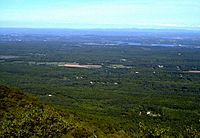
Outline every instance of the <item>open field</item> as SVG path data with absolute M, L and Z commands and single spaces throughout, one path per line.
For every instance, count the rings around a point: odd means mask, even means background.
M 200 73 L 200 71 L 198 70 L 194 70 L 190 71 L 186 71 L 189 73 Z
M 103 66 L 99 65 L 87 65 L 73 64 L 65 64 L 62 66 L 70 68 L 86 68 L 90 69 L 91 68 L 100 68 Z

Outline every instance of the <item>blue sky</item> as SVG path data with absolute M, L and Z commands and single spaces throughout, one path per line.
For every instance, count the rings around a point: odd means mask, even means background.
M 36 28 L 102 28 L 133 28 L 137 27 L 146 28 L 157 28 L 161 27 L 172 28 L 200 28 L 200 0 L 0 0 L 0 27 L 13 27 Z

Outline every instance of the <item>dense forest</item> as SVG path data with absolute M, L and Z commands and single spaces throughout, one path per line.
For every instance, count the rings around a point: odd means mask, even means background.
M 114 118 L 110 119 L 109 122 L 105 122 L 108 118 L 103 119 L 103 118 L 90 115 L 91 116 L 87 116 L 82 114 L 77 114 L 73 112 L 65 111 L 56 108 L 46 104 L 42 104 L 37 98 L 25 93 L 18 90 L 9 88 L 5 86 L 0 86 L 0 102 L 1 100 L 0 109 L 1 109 L 0 116 L 0 124 L 1 122 L 0 131 L 0 135 L 2 138 L 11 137 L 74 137 L 78 138 L 85 137 L 125 137 L 167 137 L 171 136 L 192 137 L 198 137 L 199 133 L 197 129 L 188 126 L 183 129 L 184 131 L 180 133 L 175 135 L 171 134 L 172 130 L 168 127 L 164 127 L 159 125 L 155 126 L 146 126 L 143 122 L 139 122 L 137 126 L 129 126 L 128 131 L 118 126 Z
M 68 37 L 60 36 L 40 36 L 36 35 L 18 36 L 16 34 L 11 36 L 7 35 L 1 36 L 0 47 L 0 118 L 0 137 L 104 137 L 200 137 L 200 49 L 196 47 L 182 47 L 177 43 L 190 44 L 198 47 L 199 43 L 195 36 L 187 36 L 185 39 L 159 38 L 153 36 L 134 38 L 134 41 L 143 40 L 145 44 L 136 46 L 130 45 L 125 41 L 126 36 L 72 36 Z M 67 68 L 64 64 L 83 65 L 98 65 L 100 68 Z M 176 46 L 151 46 L 148 42 L 158 43 L 158 41 L 176 43 Z M 121 38 L 123 42 L 116 44 L 116 40 Z

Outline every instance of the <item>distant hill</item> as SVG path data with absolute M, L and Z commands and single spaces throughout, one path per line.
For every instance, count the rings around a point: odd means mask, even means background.
M 9 35 L 11 34 L 16 35 L 47 35 L 60 36 L 87 35 L 114 36 L 131 36 L 150 35 L 151 37 L 152 33 L 154 35 L 169 36 L 192 35 L 200 35 L 200 30 L 178 29 L 154 29 L 148 28 L 144 29 L 140 28 L 134 28 L 122 29 L 124 28 L 118 29 L 113 28 L 107 29 L 78 29 L 52 28 L 0 28 L 0 34 Z

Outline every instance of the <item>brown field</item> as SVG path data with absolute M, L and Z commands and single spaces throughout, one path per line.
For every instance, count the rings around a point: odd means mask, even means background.
M 200 73 L 200 70 L 193 70 L 191 71 L 184 71 L 187 73 Z
M 62 66 L 70 68 L 88 68 L 86 69 L 93 68 L 100 68 L 103 66 L 99 65 L 86 65 L 72 64 L 65 64 Z

